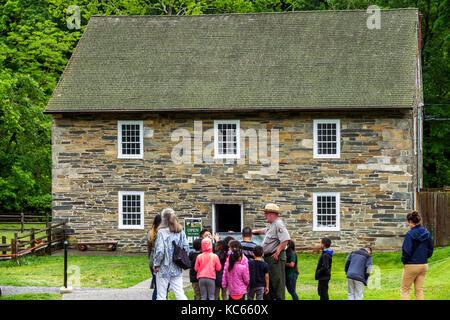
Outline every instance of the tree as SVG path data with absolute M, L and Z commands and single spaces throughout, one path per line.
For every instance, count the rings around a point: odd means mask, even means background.
M 51 118 L 43 114 L 46 103 L 58 80 L 78 39 L 76 34 L 60 28 L 57 20 L 52 17 L 48 10 L 48 2 L 43 0 L 26 0 L 6 1 L 0 0 L 0 162 L 0 211 L 21 211 L 48 212 L 51 208 Z
M 44 106 L 45 94 L 36 82 L 29 76 L 17 73 L 11 73 L 2 69 L 0 76 L 0 159 L 1 164 L 0 171 L 0 208 L 7 211 L 16 211 L 28 209 L 44 212 L 50 208 L 51 202 L 49 195 L 51 191 L 51 156 L 49 146 L 51 129 L 49 119 L 43 115 L 42 111 Z
M 89 20 L 92 15 L 178 15 L 273 12 L 308 10 L 332 10 L 365 9 L 374 4 L 383 9 L 394 8 L 417 7 L 423 15 L 422 24 L 422 57 L 425 109 L 427 115 L 436 118 L 450 118 L 449 75 L 449 39 L 450 7 L 449 0 L 0 0 L 0 164 L 0 211 L 48 211 L 51 206 L 51 117 L 44 116 L 42 112 Z M 450 138 L 450 121 L 434 121 L 424 122 L 424 187 L 439 187 L 450 184 Z M 70 5 L 78 5 L 81 13 L 81 29 L 67 29 L 68 9 Z

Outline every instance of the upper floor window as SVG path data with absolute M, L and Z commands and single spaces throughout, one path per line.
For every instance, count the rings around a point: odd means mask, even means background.
M 314 158 L 340 158 L 340 120 L 314 120 Z
M 143 159 L 143 121 L 118 121 L 118 158 Z
M 137 192 L 119 191 L 119 229 L 144 229 L 144 192 Z
M 340 193 L 313 193 L 313 231 L 340 231 Z
M 215 120 L 214 123 L 214 157 L 221 159 L 236 158 L 240 158 L 240 120 Z

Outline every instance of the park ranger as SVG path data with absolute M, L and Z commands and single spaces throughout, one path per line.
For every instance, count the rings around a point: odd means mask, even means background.
M 265 235 L 262 245 L 264 253 L 264 260 L 268 263 L 270 275 L 269 278 L 269 293 L 263 297 L 267 300 L 285 300 L 285 281 L 286 247 L 290 239 L 290 237 L 285 225 L 279 217 L 280 213 L 280 209 L 276 204 L 270 203 L 265 206 L 264 212 L 266 220 L 269 224 L 266 228 L 262 229 L 254 230 L 253 233 L 258 234 L 264 233 Z

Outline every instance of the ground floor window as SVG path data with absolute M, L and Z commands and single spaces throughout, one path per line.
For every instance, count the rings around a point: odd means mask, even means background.
M 119 229 L 144 229 L 144 192 L 136 192 L 120 191 L 119 194 L 119 222 L 118 220 Z
M 226 233 L 229 231 L 237 232 L 240 234 L 243 228 L 243 208 L 242 204 L 213 204 L 213 233 Z
M 313 193 L 313 231 L 340 231 L 340 193 Z

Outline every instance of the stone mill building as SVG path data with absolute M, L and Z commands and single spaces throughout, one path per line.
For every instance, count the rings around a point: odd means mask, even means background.
M 415 207 L 415 193 L 422 181 L 422 80 L 420 54 L 420 20 L 417 8 L 375 11 L 321 11 L 183 16 L 92 16 L 45 110 L 52 117 L 53 201 L 53 219 L 66 221 L 71 244 L 81 241 L 118 241 L 119 250 L 146 251 L 144 237 L 156 214 L 168 206 L 173 207 L 182 223 L 184 218 L 202 218 L 202 224 L 216 232 L 239 231 L 245 226 L 260 228 L 266 225 L 262 210 L 267 202 L 280 205 L 283 219 L 296 245 L 304 250 L 316 245 L 321 237 L 330 236 L 337 251 L 347 251 L 368 245 L 377 250 L 398 249 L 407 230 L 405 215 Z

